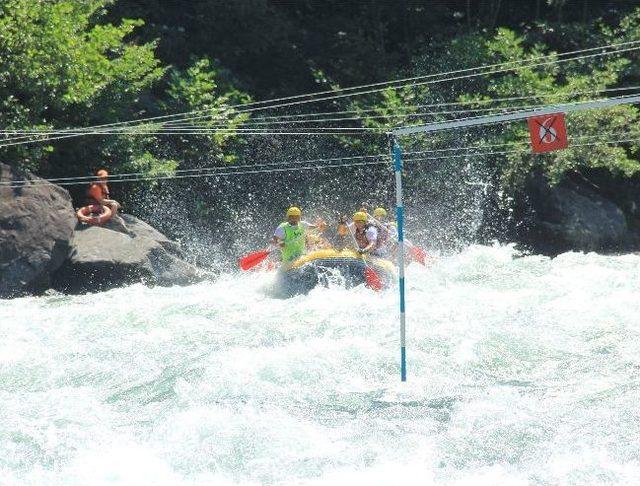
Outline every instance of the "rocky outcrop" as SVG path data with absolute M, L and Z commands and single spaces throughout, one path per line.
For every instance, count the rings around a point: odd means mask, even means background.
M 54 287 L 59 290 L 73 293 L 104 290 L 132 283 L 140 282 L 150 285 L 186 285 L 200 281 L 207 276 L 204 272 L 181 259 L 182 254 L 178 245 L 146 223 L 130 215 L 122 215 L 122 221 L 114 221 L 102 227 L 78 225 L 71 240 L 69 256 L 63 265 L 54 276 Z
M 42 180 L 27 172 L 17 170 L 0 162 L 0 182 L 8 182 L 21 183 L 20 187 L 11 187 L 4 184 L 0 185 L 0 298 L 4 298 L 39 292 L 49 288 L 51 275 L 62 265 L 69 252 L 69 243 L 77 221 L 69 194 L 66 190 Z
M 567 251 L 614 251 L 624 249 L 631 238 L 626 216 L 622 209 L 610 200 L 600 195 L 588 187 L 566 182 L 560 186 L 551 187 L 543 177 L 539 176 L 531 179 L 527 187 L 528 199 L 530 210 L 525 241 L 535 251 L 550 254 L 555 254 Z
M 15 183 L 11 185 L 0 185 L 0 298 L 40 293 L 50 288 L 68 292 L 98 291 L 138 282 L 150 285 L 185 285 L 202 280 L 206 274 L 184 260 L 179 246 L 148 224 L 130 215 L 122 215 L 102 226 L 88 226 L 79 224 L 68 192 L 29 173 L 0 163 L 0 181 Z

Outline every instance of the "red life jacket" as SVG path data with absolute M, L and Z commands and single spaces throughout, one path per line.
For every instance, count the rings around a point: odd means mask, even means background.
M 367 239 L 366 234 L 367 229 L 371 228 L 376 226 L 367 222 L 361 230 L 356 227 L 354 234 L 355 239 L 360 249 L 366 248 L 370 243 Z M 375 249 L 379 248 L 380 244 L 380 233 L 378 233 L 378 237 L 374 246 L 374 250 Z

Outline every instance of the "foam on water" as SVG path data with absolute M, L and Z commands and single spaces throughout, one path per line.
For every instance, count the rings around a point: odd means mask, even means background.
M 440 258 L 431 269 L 411 265 L 408 272 L 408 383 L 399 383 L 397 299 L 396 289 L 377 294 L 365 289 L 317 288 L 308 295 L 280 301 L 267 296 L 268 275 L 228 275 L 217 281 L 184 288 L 129 287 L 91 296 L 57 296 L 0 301 L 0 484 L 126 485 L 297 484 L 514 484 L 640 484 L 640 257 L 568 253 L 553 259 L 538 256 L 518 257 L 511 247 L 471 247 L 457 255 Z

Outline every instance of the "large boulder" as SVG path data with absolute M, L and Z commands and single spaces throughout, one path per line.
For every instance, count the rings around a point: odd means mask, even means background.
M 132 216 L 124 214 L 121 220 L 113 221 L 104 226 L 87 226 L 78 224 L 71 239 L 68 259 L 55 275 L 54 284 L 56 289 L 72 293 L 103 290 L 137 282 L 141 282 L 150 285 L 186 285 L 200 281 L 207 276 L 204 272 L 181 259 L 181 253 L 178 245 L 144 222 Z
M 12 187 L 0 184 L 0 298 L 4 298 L 43 291 L 50 287 L 50 275 L 61 266 L 68 254 L 70 241 L 77 221 L 69 193 L 60 187 L 48 183 L 28 172 L 15 169 L 0 162 L 0 182 L 25 183 L 19 187 Z
M 624 248 L 631 237 L 624 212 L 612 201 L 603 197 L 588 187 L 567 183 L 552 188 L 543 177 L 534 177 L 528 186 L 529 200 L 534 214 L 528 241 L 534 249 L 547 253 L 558 253 L 571 250 L 578 251 L 610 251 Z

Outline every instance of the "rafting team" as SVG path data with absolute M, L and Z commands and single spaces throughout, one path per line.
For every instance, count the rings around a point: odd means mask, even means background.
M 395 223 L 387 219 L 387 211 L 381 207 L 376 208 L 371 216 L 364 207 L 353 214 L 351 223 L 347 223 L 347 218 L 342 216 L 338 222 L 335 234 L 325 237 L 319 235 L 327 229 L 327 223 L 320 219 L 314 224 L 302 220 L 302 210 L 294 206 L 286 211 L 286 220 L 277 227 L 273 235 L 273 244 L 280 248 L 283 264 L 290 264 L 310 249 L 331 248 L 352 248 L 362 255 L 368 254 L 387 259 L 394 253 L 397 234 Z M 99 169 L 96 174 L 98 180 L 90 184 L 87 193 L 88 206 L 78 211 L 78 216 L 81 221 L 97 224 L 102 224 L 117 215 L 120 205 L 117 201 L 111 199 L 107 182 L 109 174 L 105 169 Z
M 387 211 L 381 207 L 375 208 L 372 217 L 364 207 L 353 214 L 351 223 L 347 223 L 347 218 L 341 217 L 338 223 L 335 235 L 327 237 L 322 237 L 317 233 L 323 233 L 327 227 L 326 221 L 318 220 L 314 225 L 302 220 L 302 211 L 296 206 L 289 208 L 286 213 L 286 221 L 280 224 L 276 229 L 273 236 L 273 243 L 281 249 L 282 260 L 285 265 L 290 264 L 300 257 L 308 250 L 324 248 L 352 248 L 362 255 L 369 254 L 376 257 L 389 258 L 395 251 L 395 245 L 397 234 L 395 224 L 387 219 Z

